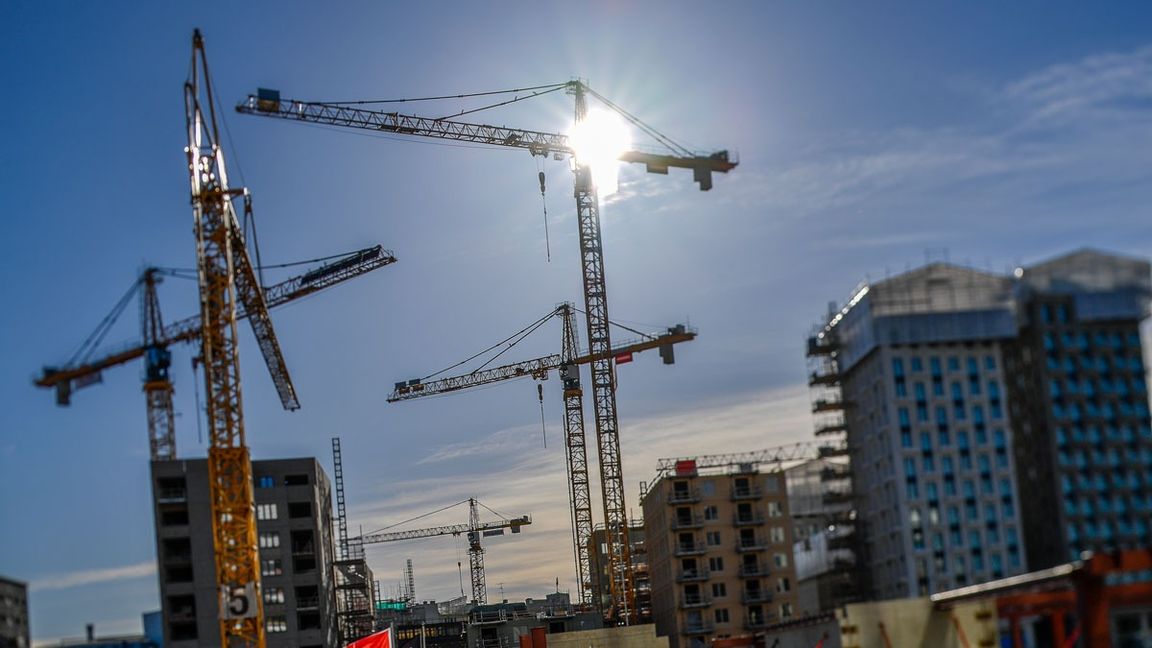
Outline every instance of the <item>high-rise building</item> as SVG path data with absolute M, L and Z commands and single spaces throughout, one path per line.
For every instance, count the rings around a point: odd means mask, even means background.
M 792 563 L 792 532 L 785 481 L 782 471 L 761 472 L 756 464 L 742 464 L 706 472 L 698 469 L 694 460 L 678 461 L 674 472 L 660 476 L 642 492 L 653 614 L 657 634 L 668 637 L 671 648 L 700 648 L 715 639 L 754 633 L 793 616 L 795 604 L 793 586 L 795 579 Z
M 263 601 L 268 647 L 328 648 L 337 646 L 336 605 L 333 571 L 334 549 L 331 492 L 327 476 L 314 458 L 253 461 L 254 486 Z M 152 472 L 161 601 L 164 621 L 164 645 L 173 648 L 219 644 L 218 607 L 207 460 L 153 461 Z
M 1029 504 L 1021 509 L 1029 566 L 1035 570 L 1078 559 L 1083 551 L 1107 551 L 1152 546 L 1152 440 L 1140 324 L 1147 316 L 1152 286 L 1149 262 L 1084 250 L 1021 270 L 1019 280 L 1019 337 L 1006 361 L 1009 408 L 1014 424 L 1017 471 L 1021 500 Z
M 29 626 L 27 591 L 27 585 L 22 582 L 0 576 L 0 648 L 27 648 L 31 646 Z
M 816 389 L 834 390 L 834 396 L 815 400 L 819 432 L 845 435 L 850 452 L 859 559 L 869 567 L 872 594 L 879 598 L 917 596 L 1019 573 L 1064 561 L 1084 549 L 1102 550 L 1150 544 L 1147 519 L 1152 506 L 1152 445 L 1138 325 L 1146 315 L 1150 284 L 1148 263 L 1085 250 L 1005 275 L 938 262 L 858 289 L 845 307 L 831 313 L 808 346 L 809 355 L 827 359 L 828 372 L 811 378 Z M 829 411 L 840 418 L 827 423 Z

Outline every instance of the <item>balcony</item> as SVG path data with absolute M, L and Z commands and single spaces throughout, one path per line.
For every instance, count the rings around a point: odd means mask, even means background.
M 738 487 L 733 487 L 730 492 L 730 496 L 732 500 L 741 500 L 760 499 L 762 496 L 762 490 L 757 486 L 747 486 L 742 488 Z
M 836 411 L 841 411 L 845 409 L 846 404 L 843 400 L 833 399 L 819 399 L 814 402 L 812 408 L 813 413 L 829 412 Z
M 745 552 L 762 551 L 766 549 L 766 543 L 760 538 L 756 538 L 752 539 L 743 539 L 735 544 L 735 550 L 738 552 Z
M 700 623 L 686 624 L 682 630 L 682 634 L 687 635 L 703 635 L 712 634 L 716 628 L 712 622 L 702 622 Z
M 844 456 L 848 455 L 848 449 L 846 445 L 827 445 L 819 447 L 818 456 L 821 458 Z M 842 424 L 834 431 L 842 431 L 846 430 L 846 426 Z M 818 429 L 817 434 L 821 433 Z
M 678 582 L 695 582 L 706 581 L 710 576 L 710 572 L 705 569 L 685 569 L 677 573 L 676 580 Z
M 741 599 L 744 604 L 755 604 L 768 603 L 773 600 L 773 595 L 771 592 L 764 590 L 757 590 L 755 591 L 746 591 L 742 593 Z
M 842 490 L 828 490 L 823 495 L 823 504 L 831 506 L 850 503 L 852 499 L 852 494 L 850 491 Z
M 814 431 L 817 436 L 845 432 L 847 427 L 845 422 L 834 422 L 821 425 Z
M 673 489 L 669 494 L 667 502 L 669 505 L 697 503 L 701 501 L 701 497 L 698 489 L 678 490 Z
M 761 630 L 765 628 L 770 624 L 766 617 L 762 615 L 756 616 L 746 616 L 744 624 L 745 629 L 754 631 L 757 630 Z
M 697 594 L 698 595 L 685 595 L 680 603 L 680 607 L 686 609 L 707 607 L 712 604 L 712 599 L 706 596 Z
M 808 386 L 818 386 L 816 385 L 831 386 L 838 385 L 840 382 L 840 374 L 833 372 L 811 372 L 809 378 Z
M 313 610 L 319 608 L 319 596 L 309 596 L 307 597 L 297 597 L 296 608 L 299 610 Z
M 697 543 L 679 543 L 675 546 L 674 555 L 678 557 L 692 556 L 699 555 L 703 555 L 706 551 L 705 545 Z
M 683 530 L 699 528 L 703 527 L 704 521 L 702 516 L 693 516 L 685 518 L 678 518 L 674 519 L 671 525 L 671 530 Z
M 739 567 L 739 575 L 744 578 L 755 577 L 765 577 L 769 575 L 770 571 L 766 563 L 758 563 L 754 564 L 744 564 Z
M 820 477 L 822 482 L 847 480 L 851 477 L 847 467 L 840 468 L 826 467 L 821 470 Z
M 760 525 L 765 522 L 765 517 L 762 513 L 756 512 L 755 512 L 742 515 L 738 513 L 733 516 L 733 526 L 739 526 Z

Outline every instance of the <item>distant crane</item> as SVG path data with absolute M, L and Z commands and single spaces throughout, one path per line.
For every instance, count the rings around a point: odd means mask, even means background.
M 200 316 L 192 316 L 164 326 L 156 287 L 162 276 L 176 273 L 166 269 L 150 267 L 143 271 L 132 287 L 68 363 L 59 367 L 45 367 L 35 382 L 38 387 L 55 389 L 57 405 L 69 406 L 73 390 L 100 382 L 103 370 L 143 357 L 145 362 L 144 385 L 146 400 L 151 460 L 167 460 L 176 459 L 174 424 L 173 387 L 169 377 L 171 354 L 169 348 L 173 343 L 199 343 L 202 325 Z M 312 294 L 395 262 L 394 254 L 378 245 L 335 257 L 327 263 L 287 280 L 263 289 L 266 307 L 273 308 Z M 142 339 L 126 346 L 97 352 L 96 348 L 136 292 L 140 292 Z M 238 306 L 237 319 L 244 319 L 249 315 L 241 302 Z
M 520 533 L 522 526 L 531 524 L 531 518 L 527 515 L 514 518 L 503 518 L 497 521 L 481 523 L 479 517 L 478 506 L 483 506 L 474 497 L 451 506 L 462 504 L 466 501 L 469 506 L 469 522 L 464 524 L 395 532 L 382 532 L 363 535 L 349 540 L 361 544 L 381 543 L 449 535 L 466 535 L 469 546 L 468 552 L 469 556 L 472 597 L 472 604 L 482 605 L 487 603 L 484 564 L 484 550 L 481 544 L 481 536 L 501 535 L 504 529 L 510 529 L 511 533 Z
M 562 383 L 565 414 L 564 419 L 565 448 L 571 509 L 574 552 L 580 600 L 589 603 L 592 592 L 592 568 L 589 544 L 592 536 L 593 522 L 585 440 L 583 398 L 579 366 L 593 362 L 594 355 L 580 354 L 574 306 L 564 302 L 548 316 L 533 324 L 528 333 L 553 317 L 559 317 L 563 321 L 562 350 L 560 354 L 472 372 L 467 374 L 424 382 L 420 379 L 396 383 L 388 403 L 447 393 L 511 379 L 531 377 L 537 380 L 547 379 L 549 371 L 558 370 Z M 693 340 L 697 333 L 680 324 L 658 335 L 644 335 L 642 340 L 615 348 L 611 352 L 612 359 L 619 361 L 630 360 L 635 353 L 657 347 L 666 364 L 674 363 L 673 344 Z
M 278 90 L 259 89 L 257 94 L 238 104 L 237 111 L 242 113 L 391 134 L 453 140 L 529 151 L 534 156 L 572 159 L 585 307 L 590 352 L 595 358 L 590 364 L 599 455 L 599 464 L 612 598 L 615 608 L 610 616 L 615 622 L 625 624 L 636 621 L 634 582 L 628 538 L 628 525 L 615 395 L 615 377 L 612 364 L 607 297 L 597 188 L 587 154 L 578 151 L 567 135 L 401 114 L 352 106 L 381 102 L 309 102 L 281 99 Z M 587 98 L 589 94 L 661 143 L 671 153 L 661 154 L 632 150 L 618 156 L 623 161 L 644 164 L 649 173 L 667 174 L 670 167 L 691 169 L 701 191 L 711 190 L 713 172 L 727 173 L 738 165 L 726 150 L 699 155 L 676 143 L 588 87 L 583 81 L 576 80 L 563 83 L 454 97 L 473 97 L 512 93 L 514 98 L 486 107 L 490 108 L 561 90 L 574 97 L 576 128 L 583 126 L 588 118 Z M 545 176 L 540 174 L 542 191 Z

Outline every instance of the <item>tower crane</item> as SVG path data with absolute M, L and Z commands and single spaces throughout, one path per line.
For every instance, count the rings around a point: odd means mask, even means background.
M 217 591 L 219 596 L 219 633 L 223 647 L 246 646 L 264 647 L 266 643 L 258 557 L 252 472 L 243 419 L 237 329 L 237 303 L 242 303 L 285 410 L 297 409 L 299 404 L 267 310 L 267 304 L 249 257 L 237 217 L 235 201 L 241 198 L 247 215 L 251 213 L 251 200 L 247 189 L 230 189 L 217 122 L 216 108 L 202 35 L 198 29 L 193 32 L 190 74 L 184 88 L 188 145 L 186 149 L 196 241 L 200 304 L 201 342 L 200 360 L 204 368 L 207 425 L 209 438 L 208 469 Z
M 469 544 L 468 548 L 472 596 L 471 600 L 474 605 L 482 605 L 487 603 L 484 564 L 484 550 L 481 544 L 481 536 L 502 534 L 504 529 L 510 529 L 511 533 L 520 533 L 522 526 L 531 524 L 531 518 L 527 515 L 514 518 L 503 518 L 497 521 L 480 523 L 478 506 L 483 506 L 474 497 L 467 500 L 469 507 L 469 522 L 465 524 L 435 527 L 405 531 L 370 533 L 349 540 L 359 544 L 369 544 L 390 542 L 448 535 L 458 536 L 465 535 Z M 465 503 L 461 501 L 451 506 Z
M 173 387 L 168 375 L 171 359 L 170 346 L 177 343 L 193 343 L 200 340 L 202 325 L 200 316 L 192 316 L 167 325 L 163 323 L 156 287 L 162 276 L 175 272 L 151 266 L 145 269 L 130 290 L 67 365 L 44 368 L 34 385 L 55 389 L 57 405 L 70 405 L 72 391 L 101 381 L 102 371 L 143 357 L 145 364 L 144 382 L 151 460 L 176 459 L 174 424 Z M 262 289 L 267 308 L 280 306 L 395 262 L 393 253 L 378 245 L 336 257 L 302 274 Z M 97 352 L 95 348 L 136 291 L 140 293 L 142 338 L 127 345 Z M 245 319 L 248 315 L 242 303 L 238 305 L 237 319 Z
M 334 103 L 282 100 L 278 91 L 262 89 L 235 108 L 242 113 L 413 137 L 425 137 L 523 149 L 535 156 L 570 157 L 575 178 L 574 186 L 589 349 L 594 359 L 590 362 L 609 573 L 614 609 L 611 616 L 615 622 L 625 624 L 635 621 L 634 584 L 628 539 L 628 526 L 615 395 L 615 377 L 612 364 L 607 297 L 597 188 L 589 160 L 578 151 L 568 135 L 404 114 L 358 107 L 372 102 Z M 576 127 L 583 125 L 588 115 L 587 101 L 589 94 L 659 141 L 672 152 L 663 154 L 632 150 L 619 155 L 621 161 L 644 164 L 649 173 L 667 174 L 671 167 L 691 169 L 701 191 L 711 190 L 713 172 L 727 173 L 738 164 L 726 149 L 708 154 L 695 154 L 656 131 L 591 89 L 584 81 L 575 80 L 564 83 L 511 90 L 517 96 L 501 105 L 560 90 L 574 97 Z
M 559 317 L 563 324 L 561 353 L 427 382 L 420 379 L 397 382 L 387 401 L 395 402 L 448 393 L 502 381 L 526 377 L 542 380 L 553 370 L 558 370 L 562 382 L 564 407 L 564 431 L 574 550 L 580 601 L 591 602 L 592 574 L 590 547 L 593 525 L 584 425 L 583 395 L 579 366 L 592 363 L 595 355 L 580 353 L 574 306 L 564 302 L 534 327 L 553 317 Z M 641 340 L 611 349 L 612 359 L 631 358 L 632 354 L 658 347 L 666 364 L 674 363 L 672 344 L 693 340 L 697 333 L 682 325 L 678 325 L 659 335 L 647 335 Z

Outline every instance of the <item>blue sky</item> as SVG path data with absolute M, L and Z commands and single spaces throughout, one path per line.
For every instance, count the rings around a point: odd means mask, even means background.
M 6 2 L 0 5 L 0 116 L 5 140 L 0 166 L 5 233 L 0 239 L 0 395 L 0 574 L 31 582 L 33 635 L 38 640 L 81 634 L 87 621 L 106 633 L 136 630 L 140 612 L 158 607 L 140 366 L 115 369 L 63 410 L 30 382 L 41 366 L 67 358 L 146 264 L 188 267 L 194 263 L 181 96 L 193 26 L 203 28 L 217 91 L 226 107 L 262 85 L 302 99 L 364 99 L 482 91 L 587 78 L 593 88 L 691 148 L 737 150 L 742 164 L 708 193 L 698 192 L 685 172 L 663 177 L 625 168 L 621 192 L 602 207 L 611 317 L 650 329 L 687 320 L 701 332 L 669 368 L 647 353 L 620 369 L 619 403 L 628 499 L 635 511 L 638 482 L 652 477 L 657 457 L 761 447 L 810 437 L 802 341 L 818 316 L 865 278 L 881 278 L 933 257 L 1000 271 L 1086 245 L 1141 256 L 1152 251 L 1152 8 L 1145 3 L 850 3 L 672 2 L 349 4 L 140 5 L 131 3 Z M 400 263 L 273 313 L 304 409 L 282 412 L 248 333 L 241 339 L 246 421 L 255 458 L 317 455 L 329 466 L 329 437 L 342 436 L 352 524 L 370 530 L 473 496 L 505 514 L 532 513 L 534 526 L 488 545 L 489 591 L 522 598 L 573 585 L 560 433 L 560 396 L 551 380 L 544 386 L 549 447 L 542 446 L 534 385 L 524 381 L 426 402 L 384 403 L 393 382 L 447 366 L 511 334 L 561 301 L 581 301 L 569 173 L 561 162 L 548 162 L 551 263 L 546 260 L 536 161 L 524 153 L 393 141 L 228 113 L 233 180 L 252 188 L 266 263 L 312 258 L 382 242 Z M 450 540 L 371 548 L 369 558 L 386 585 L 397 581 L 406 556 L 414 559 L 418 597 L 443 599 L 458 594 L 457 545 Z M 175 356 L 179 453 L 203 457 L 188 346 Z M 565 129 L 572 111 L 567 98 L 553 94 L 487 119 L 545 131 Z M 172 280 L 161 287 L 166 318 L 195 311 L 194 287 Z M 517 350 L 522 358 L 559 351 L 555 327 Z M 119 342 L 139 335 L 134 306 L 108 339 Z

